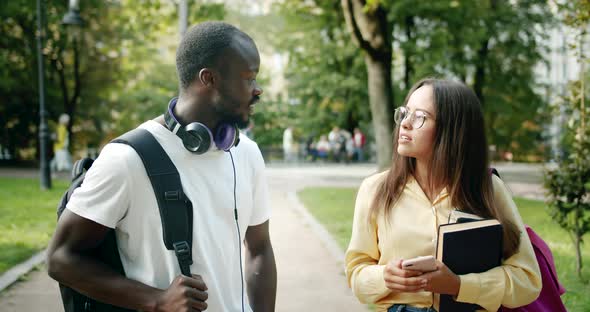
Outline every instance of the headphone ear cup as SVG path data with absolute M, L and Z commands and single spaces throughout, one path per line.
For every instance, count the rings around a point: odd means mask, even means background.
M 183 144 L 187 150 L 197 154 L 202 154 L 208 151 L 211 147 L 213 139 L 212 135 L 208 128 L 204 125 L 197 122 L 193 122 L 185 127 L 181 130 L 179 130 L 177 134 L 181 137 Z
M 217 147 L 221 150 L 228 151 L 234 146 L 236 146 L 239 140 L 239 130 L 234 124 L 223 123 L 219 125 L 216 128 L 214 140 Z

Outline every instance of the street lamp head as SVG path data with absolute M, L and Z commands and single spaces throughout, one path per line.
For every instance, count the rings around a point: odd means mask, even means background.
M 64 25 L 79 26 L 83 26 L 84 24 L 84 20 L 80 17 L 79 12 L 80 12 L 79 7 L 79 0 L 70 0 L 69 3 L 69 10 L 66 14 L 62 20 L 62 24 Z
M 70 10 L 64 17 L 62 20 L 62 24 L 66 25 L 77 26 L 82 26 L 84 25 L 84 21 L 80 16 L 78 11 L 74 11 Z

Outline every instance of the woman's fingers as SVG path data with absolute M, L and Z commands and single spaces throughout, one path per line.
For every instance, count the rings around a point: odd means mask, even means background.
M 420 277 L 423 273 L 419 271 L 405 270 L 401 268 L 401 260 L 394 260 L 387 264 L 384 270 L 384 280 L 387 287 L 392 290 L 399 292 L 415 292 L 422 291 L 426 285 L 426 280 Z
M 413 292 L 422 291 L 426 285 L 426 280 L 422 278 L 418 277 L 412 277 L 408 278 L 396 276 L 389 276 L 385 278 L 385 283 L 387 288 L 400 292 Z
M 412 277 L 419 276 L 423 274 L 423 272 L 414 270 L 405 270 L 401 268 L 401 264 L 402 260 L 394 260 L 387 264 L 385 268 L 386 273 L 385 271 L 384 273 L 402 277 Z

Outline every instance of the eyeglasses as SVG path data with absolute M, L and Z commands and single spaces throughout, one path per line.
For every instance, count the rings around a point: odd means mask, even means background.
M 418 129 L 423 126 L 425 121 L 428 117 L 427 113 L 419 110 L 416 110 L 412 112 L 406 107 L 397 107 L 394 112 L 394 120 L 397 125 L 401 125 L 402 121 L 409 117 L 410 124 L 413 128 Z

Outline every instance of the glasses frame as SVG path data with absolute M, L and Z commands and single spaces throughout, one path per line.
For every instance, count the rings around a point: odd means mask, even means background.
M 419 110 L 410 111 L 407 107 L 403 106 L 395 109 L 394 112 L 394 121 L 396 124 L 401 126 L 403 120 L 409 118 L 411 126 L 415 129 L 420 129 L 425 123 L 426 119 L 430 119 L 435 120 L 429 116 L 429 114 L 423 111 Z

